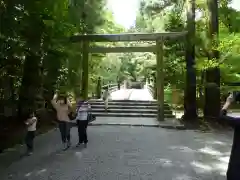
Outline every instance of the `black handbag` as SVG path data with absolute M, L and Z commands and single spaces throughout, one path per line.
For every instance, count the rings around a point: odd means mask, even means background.
M 96 120 L 96 116 L 91 113 L 88 113 L 88 120 L 87 118 L 88 122 L 96 121 L 94 120 Z

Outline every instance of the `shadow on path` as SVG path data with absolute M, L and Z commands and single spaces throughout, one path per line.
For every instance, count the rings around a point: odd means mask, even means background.
M 5 180 L 9 179 L 16 180 L 38 180 L 42 179 L 61 180 L 83 180 L 92 179 L 100 180 L 129 179 L 178 180 L 182 179 L 187 180 L 193 180 L 198 179 L 210 180 L 214 179 L 221 180 L 226 180 L 225 175 L 231 143 L 231 135 L 208 133 L 201 133 L 193 131 L 184 131 L 170 130 L 155 128 L 133 127 L 98 127 L 89 127 L 89 145 L 87 149 L 76 148 L 74 147 L 66 151 L 61 151 L 59 132 L 53 131 L 36 139 L 36 153 L 32 156 L 24 158 L 14 163 L 9 168 L 1 168 L 1 180 Z M 73 143 L 77 141 L 77 131 L 75 127 L 72 130 Z

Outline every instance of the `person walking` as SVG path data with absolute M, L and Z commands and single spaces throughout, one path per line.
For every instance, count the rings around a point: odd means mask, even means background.
M 239 174 L 240 168 L 240 119 L 239 117 L 235 117 L 227 116 L 227 110 L 234 101 L 240 101 L 240 92 L 236 92 L 229 95 L 222 109 L 221 108 L 220 119 L 223 120 L 231 125 L 234 129 L 234 134 L 231 152 L 228 167 L 227 174 L 227 180 L 239 180 L 240 178 L 240 172 Z
M 119 78 L 117 78 L 117 82 L 118 90 L 122 89 L 121 88 L 121 82 Z
M 35 132 L 36 132 L 37 119 L 34 112 L 32 111 L 31 111 L 28 116 L 27 121 L 26 119 L 25 123 L 27 127 L 27 133 L 25 139 L 25 141 L 27 149 L 27 155 L 31 155 L 33 153 L 34 145 Z
M 89 103 L 82 98 L 84 97 L 80 97 L 78 100 L 77 104 L 76 111 L 77 114 L 76 119 L 78 130 L 79 142 L 78 140 L 77 147 L 78 147 L 82 144 L 85 146 L 83 147 L 87 147 L 88 140 L 87 133 L 88 121 L 91 107 Z
M 71 110 L 72 106 L 70 102 L 67 98 L 66 96 L 59 96 L 59 98 L 57 94 L 55 94 L 51 102 L 57 113 L 57 118 L 60 132 L 61 136 L 61 138 L 63 145 L 63 149 L 65 150 L 71 146 L 70 126 L 70 121 L 69 114 Z
M 110 93 L 109 95 L 109 91 L 108 87 L 106 87 L 103 93 L 103 98 L 105 110 L 106 112 L 108 108 L 108 103 L 109 97 Z

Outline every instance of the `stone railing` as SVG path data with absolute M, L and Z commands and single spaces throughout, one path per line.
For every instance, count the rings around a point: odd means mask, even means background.
M 104 85 L 102 86 L 102 94 L 104 91 L 105 88 L 108 88 L 108 90 L 110 94 L 112 92 L 118 89 L 118 84 L 107 84 L 107 85 Z M 121 85 L 120 86 L 121 86 Z M 120 87 L 121 88 L 121 87 Z
M 157 94 L 155 87 L 153 85 L 149 84 L 148 83 L 147 88 L 151 94 L 154 99 L 157 99 L 157 95 L 156 92 Z
M 109 93 L 113 93 L 112 92 L 117 90 L 118 89 L 123 88 L 123 87 L 120 83 L 120 85 L 116 83 L 112 83 L 114 84 L 108 84 L 101 86 L 98 85 L 96 91 L 96 98 L 100 99 L 101 98 L 103 93 L 106 87 L 107 88 L 108 88 Z

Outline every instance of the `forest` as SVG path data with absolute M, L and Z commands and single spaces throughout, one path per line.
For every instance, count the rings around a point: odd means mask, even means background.
M 240 11 L 230 7 L 231 0 L 205 0 L 141 0 L 138 11 L 135 25 L 128 30 L 115 22 L 112 12 L 107 8 L 105 0 L 46 0 L 38 1 L 16 0 L 1 0 L 0 7 L 0 86 L 0 126 L 1 132 L 5 131 L 11 133 L 17 131 L 12 127 L 13 122 L 17 123 L 17 127 L 22 125 L 22 116 L 27 109 L 32 108 L 39 110 L 51 109 L 49 103 L 56 90 L 66 92 L 73 97 L 78 96 L 82 88 L 83 61 L 80 44 L 66 40 L 73 35 L 82 34 L 150 33 L 155 32 L 188 31 L 187 42 L 180 40 L 172 40 L 165 42 L 164 58 L 165 84 L 165 99 L 170 103 L 171 92 L 175 89 L 180 93 L 180 99 L 177 103 L 178 107 L 186 109 L 187 98 L 196 97 L 196 104 L 192 104 L 189 119 L 195 119 L 197 109 L 207 117 L 216 117 L 220 109 L 220 99 L 229 92 L 239 88 L 231 83 L 240 82 L 240 25 Z M 102 78 L 104 84 L 113 83 L 127 79 L 131 81 L 144 81 L 148 78 L 154 79 L 156 68 L 156 59 L 154 53 L 120 53 L 118 54 L 92 54 L 89 63 L 89 95 L 95 93 L 98 77 Z M 140 43 L 105 43 L 104 46 L 134 46 Z M 186 79 L 186 73 L 192 73 L 192 79 Z M 7 138 L 4 133 L 1 138 Z

